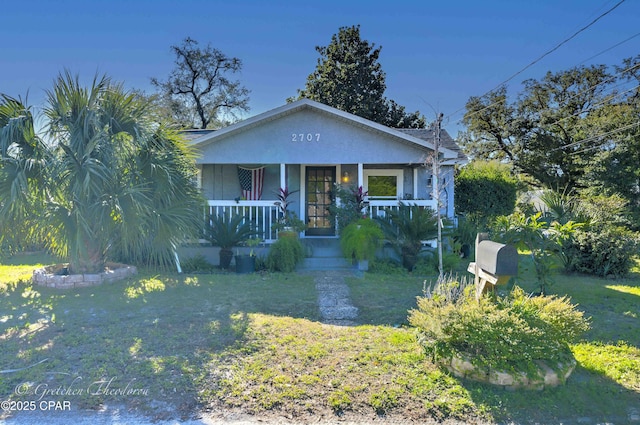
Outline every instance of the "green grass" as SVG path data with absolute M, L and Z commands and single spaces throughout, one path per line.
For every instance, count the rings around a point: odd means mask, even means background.
M 485 385 L 459 380 L 441 371 L 424 355 L 413 329 L 405 327 L 407 310 L 415 306 L 415 297 L 422 295 L 424 277 L 365 274 L 364 278 L 348 279 L 353 303 L 359 308 L 358 327 L 337 327 L 320 324 L 313 276 L 293 274 L 221 274 L 186 276 L 143 272 L 135 279 L 98 287 L 64 291 L 35 287 L 23 281 L 37 264 L 47 263 L 50 259 L 23 256 L 0 264 L 0 370 L 29 368 L 0 375 L 0 398 L 31 400 L 37 395 L 18 395 L 15 388 L 81 389 L 83 394 L 46 397 L 71 400 L 73 408 L 97 408 L 106 403 L 119 402 L 160 419 L 174 416 L 176 412 L 185 417 L 197 410 L 232 410 L 300 420 L 336 417 L 359 421 L 383 415 L 389 419 L 422 421 L 427 418 L 552 423 L 588 416 L 597 421 L 625 423 L 629 408 L 640 405 L 640 276 L 637 271 L 627 280 L 614 281 L 582 276 L 557 275 L 550 292 L 569 295 L 592 319 L 592 327 L 581 342 L 571 346 L 579 365 L 565 386 L 538 392 L 508 392 Z M 139 389 L 136 394 L 103 391 L 110 379 L 109 389 Z M 527 290 L 535 291 L 535 283 L 530 278 L 522 283 Z

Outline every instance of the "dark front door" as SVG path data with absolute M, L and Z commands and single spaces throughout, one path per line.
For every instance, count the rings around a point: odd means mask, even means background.
M 306 218 L 308 227 L 306 233 L 309 236 L 331 236 L 335 235 L 335 225 L 334 221 L 331 217 L 329 208 L 334 202 L 334 196 L 333 191 L 336 175 L 336 167 L 306 167 Z

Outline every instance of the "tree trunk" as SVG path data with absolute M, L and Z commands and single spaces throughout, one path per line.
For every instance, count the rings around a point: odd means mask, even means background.
M 70 274 L 98 274 L 104 271 L 105 260 L 102 255 L 100 249 L 89 242 L 84 242 L 85 249 L 75 253 L 76 255 L 71 254 L 71 258 L 69 260 L 69 270 Z

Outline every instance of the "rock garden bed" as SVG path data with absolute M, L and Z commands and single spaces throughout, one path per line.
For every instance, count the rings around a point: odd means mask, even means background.
M 33 272 L 32 281 L 35 285 L 59 289 L 67 289 L 94 286 L 106 283 L 112 283 L 129 277 L 137 274 L 137 267 L 118 263 L 107 263 L 103 272 L 95 274 L 68 274 L 68 264 L 59 264 L 48 266 L 38 269 Z
M 529 376 L 524 372 L 510 372 L 478 368 L 473 365 L 470 359 L 454 356 L 449 359 L 441 359 L 440 364 L 457 377 L 504 387 L 506 389 L 521 389 L 540 390 L 558 386 L 564 384 L 575 368 L 577 363 L 573 358 L 566 364 L 558 364 L 554 369 L 544 362 L 540 361 L 535 362 L 538 367 L 537 376 L 533 377 Z

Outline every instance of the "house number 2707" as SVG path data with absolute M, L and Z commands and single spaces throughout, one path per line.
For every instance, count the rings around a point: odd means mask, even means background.
M 291 136 L 291 141 L 294 142 L 303 142 L 305 141 L 310 142 L 314 141 L 319 142 L 320 138 L 320 133 L 292 133 Z

